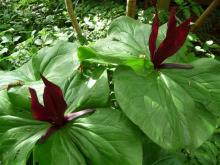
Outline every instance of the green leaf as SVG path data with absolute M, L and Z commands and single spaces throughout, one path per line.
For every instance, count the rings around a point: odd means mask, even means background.
M 34 44 L 39 45 L 37 46 L 43 45 L 43 41 L 40 39 L 36 39 L 34 42 Z
M 43 95 L 43 84 L 40 78 L 40 74 L 42 74 L 50 80 L 54 82 L 59 85 L 63 83 L 63 81 L 71 75 L 79 64 L 77 59 L 76 54 L 77 45 L 75 44 L 62 41 L 57 43 L 54 47 L 45 48 L 39 51 L 38 55 L 33 57 L 27 64 L 25 64 L 20 68 L 14 71 L 8 72 L 2 72 L 0 76 L 0 90 L 7 90 L 8 91 L 5 97 L 9 100 L 12 108 L 9 108 L 11 113 L 7 115 L 15 113 L 14 115 L 22 115 L 22 113 L 16 113 L 18 112 L 25 112 L 25 116 L 30 116 L 30 112 L 24 110 L 30 109 L 30 105 L 29 94 L 28 88 L 31 87 L 37 90 L 39 97 Z M 0 114 L 4 114 L 5 108 Z M 3 101 L 6 99 L 2 97 Z
M 107 72 L 105 70 L 101 70 L 101 72 L 96 73 L 98 69 L 93 70 L 94 78 L 87 78 L 81 73 L 77 70 L 73 72 L 73 74 L 68 77 L 63 83 L 59 85 L 63 90 L 64 96 L 66 101 L 68 105 L 68 109 L 65 113 L 69 113 L 79 109 L 83 109 L 97 107 L 104 107 L 108 104 L 109 96 L 110 92 L 108 84 Z M 12 105 L 13 108 L 24 110 L 30 109 L 30 97 L 28 88 L 31 87 L 38 91 L 37 93 L 39 99 L 43 104 L 43 90 L 44 86 L 42 81 L 37 81 L 33 83 L 28 83 L 22 86 L 17 86 L 9 89 L 6 95 Z M 1 101 L 0 104 L 1 107 Z
M 2 164 L 7 165 L 26 165 L 26 162 L 34 146 L 37 141 L 43 134 L 45 130 L 48 126 L 48 124 L 32 120 L 11 116 L 1 116 L 0 119 L 0 131 L 1 135 L 4 132 L 0 139 L 0 160 L 2 160 Z
M 151 165 L 152 164 L 160 158 L 163 153 L 163 149 L 159 146 L 153 142 L 148 138 L 145 136 L 144 135 L 143 144 L 143 165 L 149 165 L 147 164 Z
M 152 164 L 153 165 L 186 165 L 186 163 L 184 163 L 185 159 L 183 155 L 181 154 L 169 154 L 171 155 L 167 155 L 159 159 L 159 160 Z
M 26 86 L 21 86 L 23 87 L 16 87 L 8 89 L 8 96 L 10 101 L 13 105 L 22 109 L 30 109 L 31 105 L 30 106 L 30 101 L 29 97 L 26 96 L 29 96 L 29 91 L 28 91 Z
M 3 54 L 8 52 L 8 48 L 4 48 L 0 50 L 0 55 L 4 55 Z
M 107 109 L 100 109 L 90 116 L 79 119 L 70 123 L 55 133 L 43 144 L 37 145 L 34 151 L 35 160 L 41 164 L 51 164 L 49 163 L 58 164 L 62 163 L 67 164 L 77 163 L 75 164 L 88 164 L 88 161 L 93 162 L 92 164 L 101 164 L 105 162 L 109 164 L 114 164 L 118 162 L 125 165 L 130 164 L 142 164 L 142 150 L 141 141 L 138 133 L 133 126 L 121 112 L 117 110 Z M 0 133 L 1 137 L 0 144 L 0 157 L 4 165 L 11 165 L 12 161 L 16 165 L 25 165 L 30 154 L 37 141 L 45 132 L 49 125 L 45 123 L 27 119 L 13 116 L 0 116 Z M 48 154 L 46 158 L 43 153 L 48 152 Z
M 16 105 L 12 104 L 8 95 L 8 92 L 5 90 L 1 90 L 0 93 L 0 116 L 8 115 L 12 115 L 16 116 L 29 118 L 30 116 L 30 111 L 26 111 L 28 110 L 26 109 L 21 108 L 26 106 L 26 104 L 25 102 L 23 106 L 21 103 L 20 103 L 18 98 L 16 98 L 18 102 L 18 104 Z M 21 102 L 23 102 L 23 98 L 22 97 Z M 22 106 L 19 106 L 20 105 Z
M 49 124 L 28 119 L 25 117 L 7 116 L 7 110 L 0 118 L 0 134 L 1 138 L 0 143 L 0 157 L 4 165 L 11 165 L 12 161 L 16 165 L 25 165 L 32 151 L 35 163 L 44 164 L 95 164 L 100 165 L 104 162 L 110 165 L 118 164 L 133 165 L 133 164 L 142 165 L 142 148 L 141 139 L 138 130 L 133 125 L 119 110 L 115 110 L 108 108 L 98 109 L 97 106 L 104 106 L 107 104 L 109 93 L 107 74 L 105 70 L 100 70 L 94 69 L 92 78 L 85 78 L 79 71 L 75 71 L 63 85 L 64 94 L 69 106 L 67 113 L 76 109 L 79 110 L 85 106 L 97 110 L 89 116 L 85 116 L 69 123 L 53 134 L 48 138 L 44 144 L 37 144 L 38 139 L 42 136 L 49 127 Z M 18 87 L 10 88 L 8 94 L 5 89 L 0 92 L 5 92 L 5 94 L 1 96 L 8 96 L 12 98 L 19 94 L 23 95 L 23 88 L 25 85 L 19 88 Z M 17 109 L 13 109 L 15 105 L 19 105 L 19 98 L 12 104 L 8 103 L 14 112 Z M 37 91 L 42 91 L 42 85 L 41 85 Z M 47 152 L 47 158 L 43 153 Z M 20 98 L 22 100 L 27 100 L 23 98 Z M 5 104 L 6 108 L 9 105 Z
M 184 0 L 175 0 L 175 2 L 179 5 L 183 4 L 184 2 Z
M 115 71 L 114 78 L 116 99 L 117 99 L 123 111 L 128 117 L 132 121 L 153 141 L 165 149 L 173 150 L 185 148 L 191 149 L 196 148 L 202 144 L 213 133 L 217 119 L 201 104 L 195 101 L 187 91 L 181 85 L 165 74 L 163 70 L 157 71 L 154 70 L 144 75 L 136 74 L 132 69 L 124 67 L 120 67 Z M 174 73 L 173 77 L 177 75 Z M 192 70 L 188 70 L 189 73 Z
M 194 158 L 193 162 L 196 164 L 201 165 L 214 165 L 218 164 L 218 160 L 217 159 L 219 155 L 218 148 L 212 143 L 208 141 L 206 142 L 193 153 Z
M 219 77 L 220 69 L 220 62 L 217 61 L 212 59 L 206 58 L 202 58 L 204 59 L 197 60 L 191 63 L 194 67 L 195 68 L 190 70 L 186 70 L 172 69 L 162 70 L 162 72 L 173 80 L 187 92 L 194 100 L 194 101 L 204 105 L 206 108 L 208 110 L 214 114 L 219 116 L 220 114 L 219 108 L 220 106 L 220 75 Z
M 52 47 L 43 48 L 43 49 L 39 51 L 38 55 L 33 57 L 33 59 L 26 64 L 25 64 L 20 68 L 14 71 L 10 72 L 5 72 L 0 75 L 0 89 L 5 89 L 9 85 L 13 85 L 19 82 L 20 81 L 24 83 L 25 84 L 35 83 L 36 81 L 40 80 L 40 73 L 44 75 L 46 77 L 51 81 L 56 81 L 57 83 L 61 83 L 65 78 L 72 74 L 71 70 L 74 70 L 79 64 L 77 59 L 76 54 L 77 45 L 73 43 L 69 43 L 64 41 L 60 41 Z
M 53 47 L 40 50 L 37 56 L 34 56 L 32 60 L 32 64 L 35 75 L 35 77 L 39 79 L 39 73 L 43 74 L 45 76 L 51 81 L 61 82 L 58 80 L 62 80 L 61 81 L 73 73 L 69 70 L 73 70 L 72 71 L 75 69 L 79 66 L 79 63 L 76 54 L 78 45 L 75 43 L 71 43 L 63 41 L 61 41 L 54 45 Z
M 147 32 L 150 32 L 151 28 L 149 25 L 145 25 L 138 22 L 128 17 L 120 17 L 113 22 L 109 30 L 109 36 L 105 39 L 100 40 L 96 42 L 94 46 L 91 46 L 91 49 L 87 47 L 81 47 L 78 51 L 78 56 L 81 61 L 87 59 L 90 61 L 95 61 L 103 63 L 104 62 L 112 64 L 126 65 L 133 66 L 134 68 L 142 66 L 143 67 L 145 63 L 145 57 L 148 52 L 147 45 L 144 44 L 148 42 L 147 37 L 143 37 L 144 35 L 147 36 Z
M 12 37 L 9 33 L 8 35 L 2 36 L 1 39 L 2 40 L 1 43 L 8 43 L 12 42 Z
M 107 109 L 97 109 L 95 113 L 87 117 L 81 118 L 75 121 L 70 123 L 58 131 L 50 138 L 43 144 L 37 145 L 34 150 L 34 160 L 40 164 L 52 164 L 56 165 L 63 164 L 74 164 L 87 165 L 85 164 L 103 165 L 103 163 L 110 165 L 120 164 L 121 165 L 142 165 L 142 148 L 139 137 L 138 133 L 134 131 L 132 124 L 117 110 Z M 47 153 L 47 157 L 46 157 L 41 153 Z
M 63 86 L 65 98 L 69 107 L 67 111 L 67 112 L 71 112 L 75 110 L 84 108 L 103 107 L 108 103 L 109 97 L 110 92 L 108 84 L 107 72 L 102 70 L 100 73 L 96 73 L 97 69 L 93 72 L 93 78 L 87 78 L 84 76 L 78 71 L 74 72 L 65 82 Z
M 9 100 L 7 93 L 7 91 L 0 91 L 0 99 L 1 97 L 0 102 L 0 116 L 3 115 L 10 114 L 12 110 L 10 109 L 12 109 L 12 105 L 10 101 Z

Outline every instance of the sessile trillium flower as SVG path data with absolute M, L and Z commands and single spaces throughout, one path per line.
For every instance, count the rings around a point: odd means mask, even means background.
M 178 26 L 176 26 L 176 18 L 175 20 L 176 11 L 174 7 L 171 11 L 170 17 L 167 26 L 167 31 L 165 39 L 161 42 L 158 48 L 156 47 L 156 43 L 158 35 L 159 25 L 159 19 L 157 10 L 153 22 L 152 27 L 152 31 L 149 38 L 149 43 L 150 57 L 151 61 L 153 64 L 155 69 L 166 68 L 177 68 L 190 69 L 193 67 L 190 65 L 184 64 L 164 63 L 163 62 L 169 57 L 174 55 L 183 45 L 186 40 L 188 33 L 189 35 L 190 30 L 190 26 L 191 18 L 188 19 L 182 23 Z
M 41 138 L 39 142 L 42 143 L 52 134 L 59 129 L 69 122 L 86 114 L 94 112 L 94 110 L 90 109 L 86 109 L 81 111 L 70 113 L 69 115 L 65 115 L 65 112 L 67 108 L 67 104 L 64 98 L 62 91 L 59 86 L 56 85 L 49 81 L 43 76 L 41 74 L 41 77 L 45 85 L 43 96 L 43 98 L 44 106 L 40 104 L 35 90 L 29 87 L 29 91 L 31 96 L 31 103 L 32 117 L 36 120 L 47 122 L 51 124 L 51 126 Z

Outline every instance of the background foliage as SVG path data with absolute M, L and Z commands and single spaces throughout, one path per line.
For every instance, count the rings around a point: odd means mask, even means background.
M 47 46 L 52 45 L 55 40 L 60 39 L 58 40 L 72 41 L 76 40 L 76 35 L 71 26 L 68 15 L 66 11 L 64 1 L 62 0 L 57 1 L 43 0 L 0 0 L 0 7 L 0 69 L 3 70 L 11 70 L 20 66 L 29 60 L 31 56 L 35 55 L 40 48 Z M 92 0 L 85 1 L 75 0 L 74 3 L 79 22 L 83 30 L 84 35 L 90 42 L 106 36 L 106 33 L 111 21 L 125 13 L 125 5 L 124 1 L 106 0 L 100 0 L 96 1 Z M 212 36 L 204 39 L 204 33 L 201 33 L 204 41 L 214 40 L 214 44 L 212 41 L 203 43 L 197 35 L 192 35 L 192 49 L 195 54 L 202 54 L 210 56 L 219 52 L 219 46 L 215 44 L 216 40 Z M 178 11 L 178 16 L 183 20 L 188 17 L 192 13 L 199 16 L 203 10 L 201 6 L 192 1 L 184 2 L 181 0 L 175 0 L 176 4 L 179 6 Z M 153 7 L 148 8 L 147 10 L 143 9 L 143 4 L 139 1 L 139 9 L 137 14 L 137 18 L 144 23 L 151 23 L 154 11 Z M 168 18 L 166 12 L 161 15 L 161 23 L 165 23 Z M 211 28 L 210 23 L 205 26 L 207 31 Z

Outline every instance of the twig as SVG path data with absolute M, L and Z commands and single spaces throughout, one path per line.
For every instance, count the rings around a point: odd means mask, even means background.
M 191 30 L 192 32 L 196 32 L 203 24 L 208 17 L 216 7 L 220 4 L 220 0 L 213 0 L 213 1 L 201 16 L 200 16 L 192 27 Z
M 170 0 L 158 0 L 157 2 L 157 6 L 158 10 L 163 10 L 168 11 L 170 3 Z
M 136 13 L 136 0 L 127 0 L 126 12 L 126 16 L 128 16 L 134 18 Z
M 76 15 L 72 4 L 72 0 L 65 0 L 65 2 L 68 14 L 69 14 L 73 28 L 74 28 L 78 36 L 82 36 L 82 32 L 80 27 L 76 18 Z

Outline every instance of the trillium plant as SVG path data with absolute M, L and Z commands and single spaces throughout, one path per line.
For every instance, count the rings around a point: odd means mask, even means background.
M 150 58 L 156 69 L 163 68 L 171 67 L 178 68 L 191 68 L 191 66 L 187 65 L 173 64 L 169 63 L 163 63 L 167 58 L 173 55 L 181 48 L 185 41 L 189 33 L 190 29 L 190 25 L 191 19 L 186 20 L 177 27 L 176 26 L 176 17 L 175 19 L 176 14 L 176 10 L 172 8 L 172 10 L 168 24 L 166 36 L 165 38 L 159 46 L 160 47 L 156 48 L 156 42 L 158 34 L 159 24 L 159 20 L 158 13 L 156 13 L 156 15 L 153 21 L 152 30 L 149 40 Z
M 64 99 L 62 92 L 62 90 L 56 85 L 47 80 L 46 78 L 41 75 L 41 77 L 45 85 L 43 97 L 44 99 L 44 106 L 39 103 L 36 92 L 34 89 L 30 88 L 29 89 L 31 97 L 31 105 L 32 115 L 34 119 L 47 122 L 51 124 L 51 126 L 42 137 L 39 141 L 43 142 L 54 132 L 59 129 L 67 123 L 85 114 L 93 112 L 93 110 L 92 109 L 88 109 L 76 112 L 71 113 L 68 115 L 64 115 L 65 112 L 67 108 L 67 105 Z
M 173 165 L 204 165 L 219 164 L 218 148 L 220 139 L 218 134 L 220 109 L 220 62 L 211 58 L 197 58 L 190 55 L 187 48 L 189 44 L 187 37 L 189 35 L 191 18 L 177 25 L 175 17 L 176 13 L 172 8 L 168 23 L 159 26 L 159 14 L 156 12 L 152 25 L 144 24 L 128 17 L 120 17 L 113 21 L 109 29 L 107 37 L 80 47 L 78 43 L 72 43 L 64 41 L 58 41 L 51 47 L 44 48 L 27 63 L 14 71 L 0 72 L 0 164 L 5 165 L 92 165 Z

